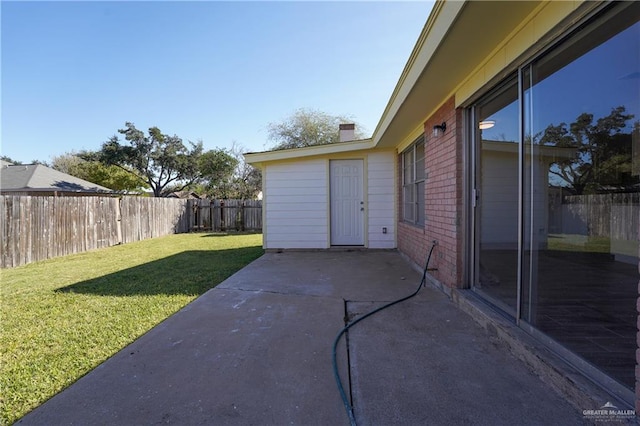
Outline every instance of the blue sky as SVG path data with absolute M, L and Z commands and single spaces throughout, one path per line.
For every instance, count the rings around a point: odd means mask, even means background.
M 632 114 L 633 118 L 627 121 L 625 132 L 631 133 L 634 123 L 640 120 L 640 104 L 637 100 L 639 85 L 638 64 L 640 64 L 640 24 L 635 23 L 614 37 L 603 40 L 601 44 L 572 61 L 550 75 L 543 74 L 545 78 L 534 77 L 535 86 L 531 91 L 534 111 L 531 131 L 535 134 L 542 132 L 550 125 L 559 125 L 564 122 L 568 126 L 583 113 L 593 114 L 593 125 L 598 119 L 608 116 L 615 107 L 624 106 L 627 114 Z M 497 122 L 493 128 L 483 131 L 483 137 L 492 140 L 517 141 L 519 129 L 518 102 L 515 102 L 486 118 Z M 514 88 L 512 94 L 515 100 L 516 93 Z M 558 98 L 558 92 L 566 95 Z M 545 64 L 543 56 L 540 63 Z
M 176 134 L 186 141 L 202 140 L 206 149 L 231 146 L 234 141 L 253 151 L 268 150 L 267 124 L 282 121 L 298 108 L 310 108 L 337 115 L 351 115 L 370 135 L 374 130 L 431 9 L 433 2 L 1 2 L 2 154 L 27 163 L 33 160 L 50 161 L 53 156 L 84 149 L 95 150 L 129 120 L 142 130 L 156 125 L 165 133 Z

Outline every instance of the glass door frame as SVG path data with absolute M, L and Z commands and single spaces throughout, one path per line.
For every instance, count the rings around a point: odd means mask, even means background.
M 468 249 L 467 258 L 469 266 L 466 270 L 469 288 L 493 305 L 495 305 L 506 318 L 519 324 L 521 316 L 522 295 L 521 291 L 523 260 L 523 222 L 524 218 L 523 209 L 523 173 L 524 169 L 523 150 L 523 102 L 522 97 L 518 96 L 518 152 L 518 179 L 517 258 L 517 270 L 516 303 L 515 310 L 502 301 L 480 290 L 477 285 L 480 279 L 480 234 L 479 219 L 480 215 L 479 202 L 483 196 L 480 186 L 481 186 L 479 171 L 481 144 L 480 129 L 476 126 L 479 121 L 478 106 L 482 99 L 489 98 L 494 94 L 501 91 L 511 80 L 515 80 L 518 93 L 522 93 L 522 85 L 521 68 L 517 72 L 517 77 L 512 73 L 505 77 L 496 85 L 473 102 L 472 107 L 466 108 L 465 113 L 466 127 L 469 143 L 467 151 L 465 180 L 468 184 L 468 190 L 466 196 L 468 203 L 467 213 L 469 218 L 467 245 Z

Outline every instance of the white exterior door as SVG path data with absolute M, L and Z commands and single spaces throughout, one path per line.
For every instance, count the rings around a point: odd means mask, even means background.
M 331 245 L 364 245 L 364 220 L 365 210 L 363 190 L 363 160 L 330 160 L 330 211 Z

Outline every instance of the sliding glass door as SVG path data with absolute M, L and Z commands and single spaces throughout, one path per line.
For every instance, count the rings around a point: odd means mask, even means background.
M 477 213 L 476 230 L 476 253 L 475 258 L 476 270 L 474 285 L 477 290 L 510 313 L 515 314 L 517 307 L 518 259 L 519 177 L 519 115 L 517 78 L 511 78 L 480 102 L 475 108 L 476 122 L 475 130 L 478 143 L 476 154 L 477 180 L 475 188 L 475 200 Z
M 474 283 L 474 289 L 513 317 L 550 337 L 558 344 L 630 390 L 635 386 L 636 346 L 640 216 L 640 5 L 628 3 L 616 6 L 576 30 L 554 47 L 523 67 L 502 85 L 486 95 L 472 109 L 475 138 Z
M 637 324 L 636 299 L 638 295 L 638 229 L 640 213 L 640 185 L 637 154 L 640 111 L 640 23 L 631 21 L 632 15 L 622 14 L 590 26 L 588 35 L 571 39 L 523 69 L 525 135 L 524 140 L 525 164 L 524 189 L 525 245 L 523 319 L 575 352 L 630 388 L 635 386 L 635 356 Z

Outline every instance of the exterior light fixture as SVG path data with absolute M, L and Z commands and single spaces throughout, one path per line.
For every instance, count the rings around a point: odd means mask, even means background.
M 480 121 L 479 124 L 479 129 L 482 130 L 489 129 L 495 126 L 495 121 L 493 120 L 486 120 L 484 121 Z
M 442 122 L 441 124 L 433 126 L 433 137 L 438 137 L 444 133 L 446 129 L 446 122 Z

